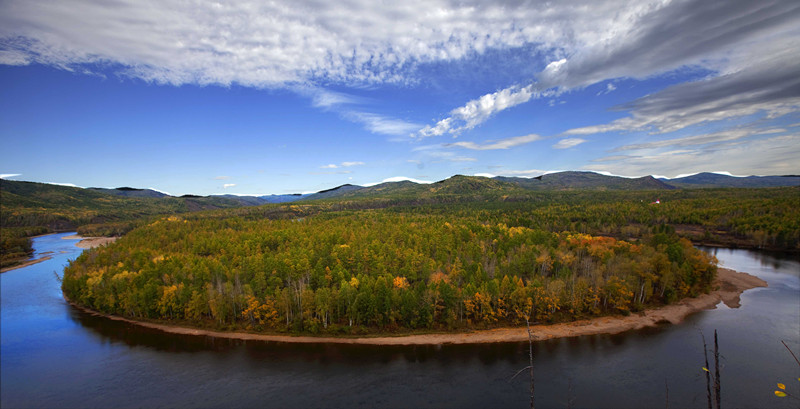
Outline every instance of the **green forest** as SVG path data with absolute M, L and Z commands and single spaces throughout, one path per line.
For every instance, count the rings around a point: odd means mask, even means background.
M 201 210 L 238 207 L 242 204 L 233 200 L 216 197 L 172 197 L 156 198 L 122 197 L 83 188 L 28 182 L 0 180 L 0 267 L 11 266 L 25 260 L 33 254 L 29 237 L 36 235 L 61 231 L 75 231 L 86 236 L 119 236 L 162 215 L 178 214 Z
M 630 313 L 651 304 L 661 304 L 708 291 L 716 271 L 714 260 L 662 226 L 636 243 L 580 233 L 555 233 L 513 224 L 515 215 L 495 214 L 492 221 L 482 217 L 483 211 L 463 209 L 461 214 L 425 214 L 380 210 L 329 213 L 289 220 L 247 220 L 242 217 L 185 219 L 173 216 L 135 230 L 108 247 L 84 253 L 65 270 L 62 289 L 69 299 L 99 311 L 135 318 L 187 321 L 227 329 L 242 328 L 283 332 L 363 333 L 370 330 L 482 328 L 522 323 L 529 314 L 535 322 L 554 322 L 611 313 Z

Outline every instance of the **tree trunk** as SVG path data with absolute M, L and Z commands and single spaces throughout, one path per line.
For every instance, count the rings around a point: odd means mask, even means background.
M 721 409 L 721 401 L 720 388 L 721 390 L 720 381 L 719 358 L 718 338 L 717 336 L 717 332 L 715 329 L 714 336 L 714 343 L 715 351 L 714 349 L 715 365 L 715 388 L 716 408 Z

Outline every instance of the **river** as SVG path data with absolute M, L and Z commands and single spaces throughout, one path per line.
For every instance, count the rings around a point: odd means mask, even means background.
M 0 407 L 505 407 L 528 407 L 528 377 L 510 378 L 527 364 L 527 344 L 404 346 L 303 345 L 219 339 L 211 337 L 173 335 L 88 315 L 64 303 L 55 274 L 81 252 L 65 233 L 34 238 L 35 256 L 53 251 L 51 260 L 0 274 Z M 722 407 L 797 407 L 798 401 L 773 396 L 777 381 L 785 383 L 790 393 L 800 396 L 800 369 L 780 341 L 784 340 L 796 353 L 800 353 L 800 262 L 795 259 L 746 250 L 704 249 L 715 254 L 723 266 L 756 275 L 769 282 L 769 287 L 747 291 L 742 297 L 742 306 L 734 310 L 723 306 L 691 316 L 684 323 L 616 334 L 536 342 L 536 407 L 658 407 L 669 407 L 706 407 L 702 333 L 711 344 L 715 328 L 720 336 Z

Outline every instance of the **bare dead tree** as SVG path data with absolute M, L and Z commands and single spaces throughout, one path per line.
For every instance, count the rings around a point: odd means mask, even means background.
M 721 409 L 721 398 L 720 391 L 721 387 L 720 382 L 719 357 L 718 338 L 716 329 L 714 332 L 714 343 L 715 373 L 715 388 L 716 408 Z
M 567 405 L 567 409 L 571 409 L 574 399 L 572 395 L 572 379 L 570 376 L 568 379 L 568 388 Z
M 511 379 L 512 380 L 520 374 L 526 370 L 529 370 L 530 380 L 530 408 L 534 409 L 534 395 L 535 390 L 534 377 L 534 360 L 533 345 L 534 337 L 531 328 L 530 323 L 529 316 L 525 318 L 526 322 L 529 344 L 529 366 L 526 367 L 519 370 Z
M 788 346 L 782 339 L 781 342 L 784 346 L 787 349 L 794 359 L 798 364 L 800 367 L 800 360 L 798 360 L 798 358 L 792 351 Z
M 714 332 L 714 351 L 715 369 L 714 374 L 711 374 L 708 363 L 708 355 L 707 357 L 708 348 L 703 334 L 701 333 L 703 339 L 705 363 L 703 369 L 706 373 L 707 394 L 708 402 L 708 409 L 721 409 L 721 387 L 720 380 L 719 357 L 718 337 L 716 329 Z M 713 378 L 713 385 L 715 408 L 712 405 L 712 401 L 711 382 Z
M 705 365 L 703 368 L 705 369 L 706 377 L 707 395 L 707 399 L 708 409 L 713 409 L 712 403 L 711 386 L 711 375 L 708 369 L 709 366 L 707 352 L 708 350 L 704 335 L 701 332 L 701 336 L 703 340 L 703 346 L 705 361 Z

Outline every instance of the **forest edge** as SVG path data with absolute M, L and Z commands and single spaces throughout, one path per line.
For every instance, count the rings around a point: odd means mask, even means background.
M 604 334 L 613 334 L 666 324 L 678 324 L 691 314 L 705 310 L 715 309 L 720 302 L 731 308 L 738 308 L 740 304 L 740 295 L 747 290 L 760 287 L 767 287 L 767 282 L 753 275 L 720 267 L 711 292 L 694 298 L 685 298 L 675 303 L 625 316 L 607 316 L 548 325 L 535 325 L 531 327 L 536 340 Z M 465 332 L 437 333 L 353 338 L 322 336 L 298 336 L 216 331 L 140 321 L 101 313 L 72 302 L 64 295 L 65 300 L 74 307 L 91 315 L 162 331 L 167 333 L 233 339 L 293 343 L 319 343 L 381 345 L 427 345 L 496 343 L 529 341 L 526 327 L 502 328 Z

